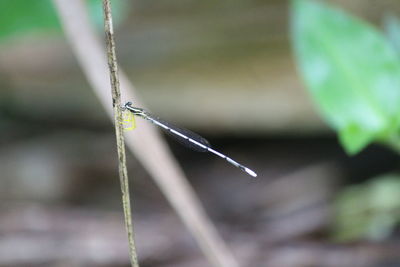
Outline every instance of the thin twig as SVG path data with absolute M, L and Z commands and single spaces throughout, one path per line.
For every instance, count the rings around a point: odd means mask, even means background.
M 104 22 L 105 33 L 106 37 L 108 65 L 109 67 L 113 109 L 114 113 L 114 121 L 117 145 L 119 168 L 119 174 L 121 186 L 123 208 L 125 220 L 125 224 L 128 237 L 129 246 L 129 250 L 131 265 L 135 267 L 139 266 L 137 258 L 135 243 L 133 233 L 133 227 L 129 191 L 129 184 L 126 163 L 125 145 L 124 140 L 122 121 L 121 98 L 120 86 L 118 74 L 118 69 L 113 30 L 111 8 L 111 4 L 109 0 L 103 0 Z
M 145 122 L 138 121 L 136 130 L 127 133 L 126 138 L 127 145 L 149 173 L 198 243 L 201 249 L 213 266 L 224 267 L 235 267 L 239 266 L 232 254 L 218 233 L 215 227 L 205 212 L 193 189 L 164 141 L 154 127 Z M 65 34 L 78 61 L 95 94 L 108 114 L 112 117 L 110 94 L 107 84 L 107 70 L 103 47 L 90 23 L 86 7 L 83 0 L 53 0 L 60 18 Z M 145 107 L 133 86 L 120 67 L 119 69 L 121 90 L 126 101 L 134 101 L 135 105 Z

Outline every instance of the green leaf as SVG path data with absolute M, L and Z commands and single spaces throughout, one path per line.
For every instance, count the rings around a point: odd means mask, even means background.
M 400 62 L 394 48 L 385 38 L 383 34 L 369 24 L 321 2 L 309 0 L 293 0 L 292 27 L 292 38 L 299 69 L 310 92 L 321 113 L 331 127 L 338 131 L 341 143 L 349 154 L 355 154 L 374 141 L 383 141 L 398 134 L 400 118 Z
M 357 124 L 350 124 L 343 128 L 339 131 L 339 139 L 341 143 L 346 149 L 346 151 L 350 154 L 354 154 L 361 150 L 364 147 L 370 143 L 374 139 L 374 135 L 367 131 L 363 131 Z
M 51 0 L 0 0 L 0 41 L 13 37 L 30 33 L 45 32 L 51 31 L 56 32 L 61 32 L 61 30 L 57 14 Z M 116 1 L 112 1 L 113 17 L 115 26 L 122 22 L 128 15 L 130 4 L 130 0 L 120 0 Z M 103 29 L 103 19 L 102 0 L 88 0 L 87 2 L 90 15 L 95 24 L 98 28 Z
M 50 0 L 29 1 L 23 0 L 0 0 L 0 39 L 3 39 L 7 37 L 12 37 L 16 35 L 29 33 L 39 31 L 41 30 L 58 29 L 59 27 L 58 19 Z

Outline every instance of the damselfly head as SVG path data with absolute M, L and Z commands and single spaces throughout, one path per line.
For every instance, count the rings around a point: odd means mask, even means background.
M 145 112 L 146 113 L 142 108 L 133 107 L 132 104 L 132 102 L 129 102 L 125 103 L 125 104 L 123 108 L 128 110 L 132 112 L 135 115 L 144 117 L 146 116 Z
M 129 105 L 130 108 L 132 106 L 132 102 L 128 101 L 130 102 L 126 102 L 124 106 L 126 109 Z
M 128 109 L 127 107 L 131 107 L 132 103 L 133 102 L 126 102 L 125 104 L 121 106 L 122 111 L 124 111 Z

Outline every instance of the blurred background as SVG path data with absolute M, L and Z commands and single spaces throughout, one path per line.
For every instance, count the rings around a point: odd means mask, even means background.
M 399 154 L 385 147 L 373 144 L 354 157 L 348 157 L 338 142 L 335 134 L 320 118 L 298 74 L 289 36 L 290 2 L 273 0 L 254 1 L 160 1 L 139 0 L 119 2 L 117 9 L 116 39 L 119 62 L 152 112 L 176 124 L 190 129 L 206 137 L 216 149 L 254 169 L 260 178 L 252 179 L 220 159 L 209 154 L 193 152 L 167 138 L 171 148 L 219 231 L 243 266 L 344 266 L 400 266 L 399 211 L 400 182 L 398 178 Z M 57 16 L 50 1 L 3 1 L 0 6 L 0 186 L 0 266 L 129 266 L 120 197 L 113 127 L 85 78 L 57 22 Z M 134 208 L 135 232 L 141 266 L 210 266 L 193 239 L 141 165 L 130 153 L 128 158 Z M 380 27 L 386 13 L 400 14 L 400 2 L 393 0 L 367 0 L 347 1 L 332 1 L 343 9 Z M 101 10 L 89 2 L 101 38 Z M 375 209 L 369 209 L 374 200 L 385 203 Z

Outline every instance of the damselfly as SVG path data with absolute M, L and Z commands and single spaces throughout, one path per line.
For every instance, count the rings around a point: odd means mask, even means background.
M 133 107 L 131 102 L 127 102 L 123 107 L 135 115 L 147 120 L 156 125 L 160 127 L 168 133 L 177 138 L 180 143 L 194 150 L 202 152 L 210 152 L 225 160 L 229 163 L 240 169 L 253 177 L 257 177 L 256 173 L 250 169 L 235 161 L 229 157 L 213 149 L 208 141 L 204 138 L 197 134 L 185 129 L 178 127 L 155 116 L 154 116 L 145 110 L 137 107 Z

